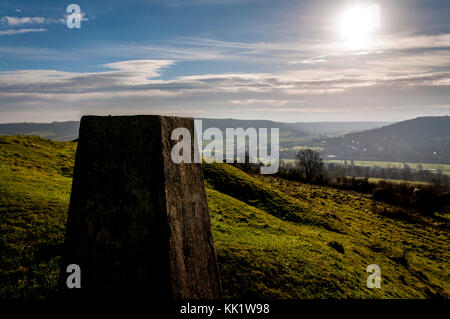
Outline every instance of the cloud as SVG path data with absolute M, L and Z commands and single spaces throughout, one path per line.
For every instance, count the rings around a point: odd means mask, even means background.
M 22 17 L 4 16 L 0 18 L 0 23 L 5 25 L 12 26 L 30 25 L 45 24 L 55 24 L 60 23 L 65 24 L 68 17 L 76 18 L 82 21 L 87 21 L 89 20 L 84 12 L 76 14 L 67 14 L 62 18 L 56 19 L 41 17 Z
M 147 78 L 156 77 L 160 75 L 161 69 L 168 67 L 174 64 L 174 61 L 170 60 L 131 60 L 127 61 L 124 61 L 112 63 L 102 65 L 107 68 L 113 69 L 120 70 L 120 72 L 125 73 L 133 77 L 140 77 Z
M 327 60 L 325 58 L 328 56 L 326 55 L 321 55 L 319 56 L 307 59 L 300 61 L 300 63 L 305 64 L 313 64 L 327 62 Z M 294 62 L 290 62 L 290 64 L 295 64 L 298 62 L 292 61 Z
M 11 26 L 17 26 L 25 24 L 43 24 L 48 23 L 49 20 L 43 17 L 20 17 L 2 16 L 0 20 L 1 23 L 4 24 Z
M 450 51 L 450 33 L 434 35 L 419 35 L 397 34 L 386 36 L 381 35 L 368 41 L 367 48 L 359 51 L 349 50 L 340 42 L 336 41 L 320 41 L 306 38 L 299 41 L 294 40 L 286 42 L 247 42 L 225 41 L 206 38 L 185 37 L 169 41 L 179 46 L 183 45 L 191 50 L 200 48 L 205 52 L 215 52 L 216 59 L 231 58 L 253 61 L 258 61 L 268 63 L 283 63 L 291 65 L 300 64 L 323 64 L 328 62 L 329 58 L 344 57 L 351 57 L 361 55 L 370 55 L 371 59 L 380 54 L 389 54 L 390 56 L 401 55 L 407 55 L 411 57 L 420 56 L 428 51 L 432 51 L 441 49 Z
M 93 57 L 125 57 L 122 61 L 101 65 L 104 69 L 97 72 L 67 72 L 55 70 L 21 70 L 0 72 L 0 113 L 5 114 L 15 109 L 30 110 L 43 108 L 57 112 L 61 110 L 78 110 L 82 113 L 140 113 L 157 112 L 161 114 L 190 115 L 201 114 L 215 117 L 236 115 L 249 118 L 273 117 L 280 120 L 300 120 L 309 113 L 318 113 L 329 116 L 328 120 L 348 120 L 348 114 L 361 114 L 359 119 L 373 118 L 383 113 L 382 120 L 392 115 L 391 120 L 406 115 L 440 115 L 448 113 L 446 106 L 450 97 L 450 34 L 434 36 L 410 36 L 403 42 L 400 35 L 391 37 L 381 45 L 360 51 L 341 50 L 337 44 L 319 43 L 314 41 L 269 43 L 230 42 L 210 39 L 186 38 L 166 42 L 159 45 L 136 45 L 125 43 L 97 45 L 95 49 L 76 50 L 66 57 L 71 59 L 81 55 L 87 60 Z M 233 61 L 233 70 L 159 78 L 165 69 L 176 66 L 175 61 Z M 41 59 L 62 58 L 58 50 L 1 47 L 0 52 L 5 55 L 37 56 Z M 247 66 L 251 63 L 258 66 L 259 72 L 252 71 L 232 72 Z M 126 56 L 147 58 L 128 60 Z
M 162 96 L 215 96 L 225 99 L 231 104 L 236 105 L 239 100 L 244 104 L 270 103 L 275 106 L 284 105 L 291 101 L 298 103 L 300 96 L 331 94 L 349 92 L 363 88 L 389 87 L 393 88 L 430 87 L 443 87 L 450 86 L 450 70 L 440 71 L 430 69 L 426 72 L 400 72 L 396 69 L 389 71 L 389 64 L 383 69 L 381 65 L 366 63 L 359 63 L 359 69 L 349 66 L 340 69 L 339 73 L 332 69 L 302 70 L 284 71 L 277 73 L 232 73 L 180 76 L 170 79 L 157 79 L 165 68 L 175 65 L 173 60 L 128 60 L 103 65 L 108 71 L 80 73 L 51 70 L 25 70 L 0 72 L 0 90 L 4 93 L 35 94 L 39 95 L 52 94 L 82 94 L 86 97 L 91 96 L 98 98 L 104 95 L 149 97 L 153 95 Z M 341 65 L 342 60 L 335 63 Z M 410 60 L 404 65 L 409 66 Z
M 7 35 L 11 35 L 27 33 L 34 32 L 42 32 L 47 31 L 46 29 L 42 28 L 37 28 L 39 29 L 33 28 L 24 28 L 22 29 L 12 29 L 0 30 L 0 36 Z
M 289 103 L 290 102 L 289 100 L 275 99 L 245 99 L 241 100 L 229 100 L 229 103 L 236 105 L 256 105 L 267 104 L 273 106 L 277 106 L 277 107 L 285 105 Z
M 260 94 L 271 94 L 279 92 L 289 95 L 338 93 L 360 88 L 388 85 L 393 87 L 406 88 L 425 86 L 445 86 L 449 85 L 450 59 L 450 33 L 434 36 L 409 36 L 407 41 L 397 40 L 386 41 L 384 47 L 375 50 L 355 51 L 343 51 L 335 48 L 333 52 L 320 55 L 322 47 L 315 42 L 306 42 L 301 46 L 296 43 L 252 43 L 230 42 L 208 39 L 191 38 L 177 39 L 178 47 L 169 45 L 153 46 L 121 44 L 110 47 L 99 46 L 93 51 L 81 51 L 73 54 L 88 57 L 97 53 L 102 56 L 108 52 L 114 52 L 114 56 L 154 56 L 165 57 L 161 59 L 126 60 L 103 65 L 108 71 L 85 73 L 74 73 L 62 72 L 57 75 L 47 73 L 56 71 L 43 70 L 39 71 L 15 71 L 9 74 L 9 82 L 0 80 L 0 88 L 5 91 L 12 90 L 18 91 L 23 87 L 27 92 L 53 93 L 68 87 L 74 92 L 120 92 L 124 91 L 140 93 L 156 91 L 171 94 L 182 91 L 199 94 L 203 92 L 256 92 Z M 207 60 L 235 61 L 239 63 L 255 63 L 260 59 L 270 62 L 263 65 L 266 70 L 269 63 L 276 66 L 276 72 L 254 73 L 249 72 L 194 75 L 176 77 L 165 81 L 154 79 L 167 67 L 173 66 L 174 61 Z M 11 55 L 15 52 L 25 57 L 27 51 L 34 52 L 30 57 L 38 55 L 43 58 L 60 57 L 59 52 L 39 52 L 25 48 L 8 48 L 2 47 L 0 52 Z M 271 100 L 271 97 L 246 97 L 247 100 L 257 99 Z M 39 86 L 35 88 L 34 78 L 39 78 Z M 393 49 L 395 41 L 398 49 Z M 242 100 L 236 97 L 229 100 Z
M 112 70 L 97 72 L 77 73 L 79 72 L 66 72 L 54 70 L 30 70 L 8 71 L 0 71 L 0 87 L 10 92 L 31 92 L 43 94 L 54 93 L 67 94 L 80 92 L 89 93 L 101 92 L 118 90 L 119 91 L 128 90 L 134 88 L 136 89 L 145 84 L 159 82 L 157 81 L 148 79 L 158 77 L 163 69 L 173 64 L 175 61 L 167 60 L 130 60 L 106 64 L 102 66 Z
M 328 67 L 337 61 L 344 68 L 350 65 L 352 61 L 364 61 L 400 57 L 407 57 L 411 60 L 421 57 L 438 50 L 443 52 L 450 51 L 450 34 L 441 34 L 443 35 L 415 36 L 398 35 L 380 40 L 378 44 L 361 51 L 353 51 L 343 50 L 338 43 L 330 43 L 306 40 L 285 42 L 246 42 L 226 41 L 203 38 L 184 37 L 166 41 L 160 44 L 143 44 L 139 45 L 121 42 L 115 43 L 106 42 L 100 43 L 93 48 L 86 48 L 62 54 L 57 50 L 47 50 L 46 54 L 41 54 L 42 49 L 18 47 L 14 49 L 25 59 L 43 59 L 54 58 L 59 60 L 63 57 L 74 57 L 118 59 L 128 59 L 131 55 L 135 58 L 158 59 L 164 59 L 182 61 L 231 61 L 251 65 L 259 64 L 263 68 L 274 66 L 278 69 L 283 66 L 287 69 L 295 66 L 295 68 L 312 67 L 316 68 Z M 16 56 L 13 47 L 0 47 L 0 51 L 12 56 Z
M 157 0 L 157 2 L 170 7 L 176 7 L 193 6 L 214 5 L 223 5 L 238 4 L 242 4 L 248 2 L 257 1 L 255 0 Z
M 447 34 L 429 35 L 414 35 L 416 36 L 400 35 L 386 37 L 381 41 L 377 44 L 381 49 L 388 50 L 396 50 L 419 49 L 426 49 L 450 47 L 450 34 L 446 33 Z

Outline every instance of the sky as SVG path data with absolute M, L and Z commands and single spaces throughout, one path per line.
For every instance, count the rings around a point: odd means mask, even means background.
M 50 0 L 19 1 L 1 0 L 0 5 L 0 123 L 15 122 L 43 122 L 79 120 L 82 115 L 156 114 L 214 118 L 263 119 L 286 122 L 337 121 L 399 121 L 422 116 L 450 115 L 450 1 L 446 0 L 215 0 L 140 0 L 118 1 L 73 0 L 69 2 Z M 80 28 L 69 28 L 65 22 L 72 19 L 66 9 L 71 2 L 80 6 Z

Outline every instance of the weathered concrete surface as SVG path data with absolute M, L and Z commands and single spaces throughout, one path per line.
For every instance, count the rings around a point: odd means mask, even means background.
M 220 277 L 213 243 L 208 206 L 200 164 L 173 163 L 170 156 L 172 147 L 176 142 L 170 139 L 172 130 L 178 127 L 186 127 L 191 131 L 193 155 L 194 121 L 190 118 L 151 116 L 128 116 L 110 117 L 84 116 L 81 121 L 63 257 L 61 264 L 61 286 L 65 293 L 93 297 L 148 297 L 157 299 L 202 298 L 221 298 Z M 66 268 L 68 264 L 78 264 L 81 268 L 81 289 L 66 289 Z

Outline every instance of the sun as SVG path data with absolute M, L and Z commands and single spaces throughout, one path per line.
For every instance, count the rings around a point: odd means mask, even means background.
M 354 4 L 354 5 L 347 7 L 343 12 L 339 20 L 339 27 L 340 35 L 345 42 L 345 46 L 349 49 L 355 49 L 353 50 L 361 49 L 367 46 L 369 38 L 380 26 L 380 7 L 376 4 Z

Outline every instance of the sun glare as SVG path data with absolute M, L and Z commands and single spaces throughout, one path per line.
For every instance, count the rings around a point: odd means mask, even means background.
M 367 46 L 370 35 L 374 33 L 380 26 L 380 7 L 376 4 L 368 4 L 364 5 L 360 4 L 356 4 L 345 9 L 339 20 L 339 28 L 341 37 L 344 39 L 346 47 L 350 49 L 361 49 Z

